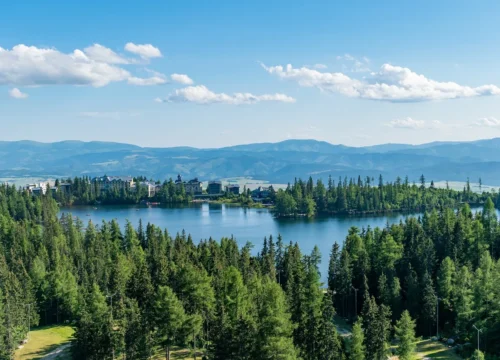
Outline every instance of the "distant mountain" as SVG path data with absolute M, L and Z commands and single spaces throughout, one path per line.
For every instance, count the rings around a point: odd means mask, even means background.
M 122 143 L 67 141 L 52 143 L 42 143 L 30 141 L 0 142 L 0 177 L 52 177 L 110 175 L 141 175 L 161 179 L 182 175 L 186 178 L 195 177 L 205 180 L 245 176 L 277 183 L 287 183 L 297 177 L 309 177 L 327 179 L 330 175 L 335 178 L 365 176 L 377 177 L 380 173 L 387 181 L 408 175 L 411 181 L 417 181 L 422 172 L 430 180 L 464 181 L 469 177 L 474 183 L 481 177 L 484 184 L 500 186 L 500 138 L 468 142 L 438 142 L 420 145 L 396 144 L 386 144 L 364 147 L 353 147 L 312 140 L 289 140 L 277 143 L 260 143 L 234 146 L 217 149 L 201 149 L 189 147 L 148 148 Z

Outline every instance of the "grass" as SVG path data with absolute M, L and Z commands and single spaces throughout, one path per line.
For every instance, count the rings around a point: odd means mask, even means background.
M 443 344 L 439 342 L 430 340 L 422 340 L 417 343 L 417 359 L 429 358 L 433 359 L 446 360 L 464 360 L 459 356 L 458 356 L 452 348 L 449 348 Z
M 455 353 L 454 349 L 450 348 L 443 344 L 437 341 L 427 340 L 420 340 L 416 342 L 417 347 L 413 359 L 418 360 L 426 359 L 447 360 L 464 360 Z M 392 356 L 388 359 L 393 360 L 398 360 L 398 356 Z M 390 347 L 393 351 L 397 349 L 397 344 Z
M 42 327 L 33 329 L 30 333 L 28 343 L 21 349 L 16 350 L 14 360 L 43 359 L 45 356 L 47 359 L 56 360 L 71 359 L 69 352 L 69 347 L 60 353 L 58 354 L 50 354 L 61 346 L 68 345 L 72 340 L 74 329 L 69 326 L 50 326 L 48 327 Z

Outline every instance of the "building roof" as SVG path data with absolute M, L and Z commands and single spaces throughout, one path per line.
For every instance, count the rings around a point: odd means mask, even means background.
M 96 177 L 92 179 L 92 181 L 97 182 L 106 182 L 118 181 L 129 182 L 133 181 L 133 177 L 129 176 L 102 176 L 100 177 Z

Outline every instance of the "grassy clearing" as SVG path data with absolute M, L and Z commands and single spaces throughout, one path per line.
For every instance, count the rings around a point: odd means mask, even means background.
M 457 355 L 453 349 L 449 348 L 443 344 L 439 342 L 428 340 L 422 340 L 417 343 L 417 352 L 416 359 L 422 359 L 426 358 L 444 360 L 464 360 Z
M 16 350 L 14 360 L 42 359 L 61 360 L 70 359 L 69 352 L 69 346 L 59 353 L 53 353 L 61 346 L 69 345 L 73 337 L 74 329 L 69 326 L 53 326 L 49 327 L 43 327 L 34 329 L 30 332 L 28 343 L 21 349 Z

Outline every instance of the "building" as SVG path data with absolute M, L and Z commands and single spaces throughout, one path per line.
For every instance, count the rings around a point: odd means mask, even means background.
M 226 193 L 230 193 L 232 194 L 239 195 L 240 191 L 240 186 L 237 184 L 231 184 L 226 186 Z
M 59 186 L 59 190 L 67 194 L 69 194 L 71 191 L 71 183 L 60 183 Z
M 104 176 L 100 177 L 96 177 L 92 179 L 92 183 L 96 186 L 97 190 L 102 191 L 108 191 L 114 189 L 120 190 L 124 189 L 128 190 L 134 187 L 135 183 L 133 178 L 129 176 Z
M 269 197 L 271 191 L 271 187 L 265 187 L 259 186 L 258 188 L 254 189 L 251 193 L 252 199 L 257 200 L 261 200 L 266 198 Z
M 147 189 L 148 197 L 150 197 L 150 198 L 155 196 L 157 191 L 160 189 L 160 185 L 158 185 L 152 182 L 150 182 L 144 181 L 146 182 L 141 182 L 138 184 L 139 186 Z
M 47 193 L 47 189 L 50 189 L 52 195 L 56 194 L 58 190 L 58 188 L 54 186 L 51 186 L 49 182 L 39 182 L 41 183 L 33 184 L 28 184 L 23 188 L 33 195 L 44 195 Z
M 222 193 L 222 185 L 221 181 L 209 181 L 208 184 L 207 189 L 207 193 L 211 195 L 217 195 Z
M 195 178 L 186 182 L 182 181 L 181 175 L 179 174 L 175 182 L 175 183 L 177 190 L 179 190 L 184 186 L 185 191 L 187 194 L 196 195 L 202 194 L 202 185 L 198 178 Z

